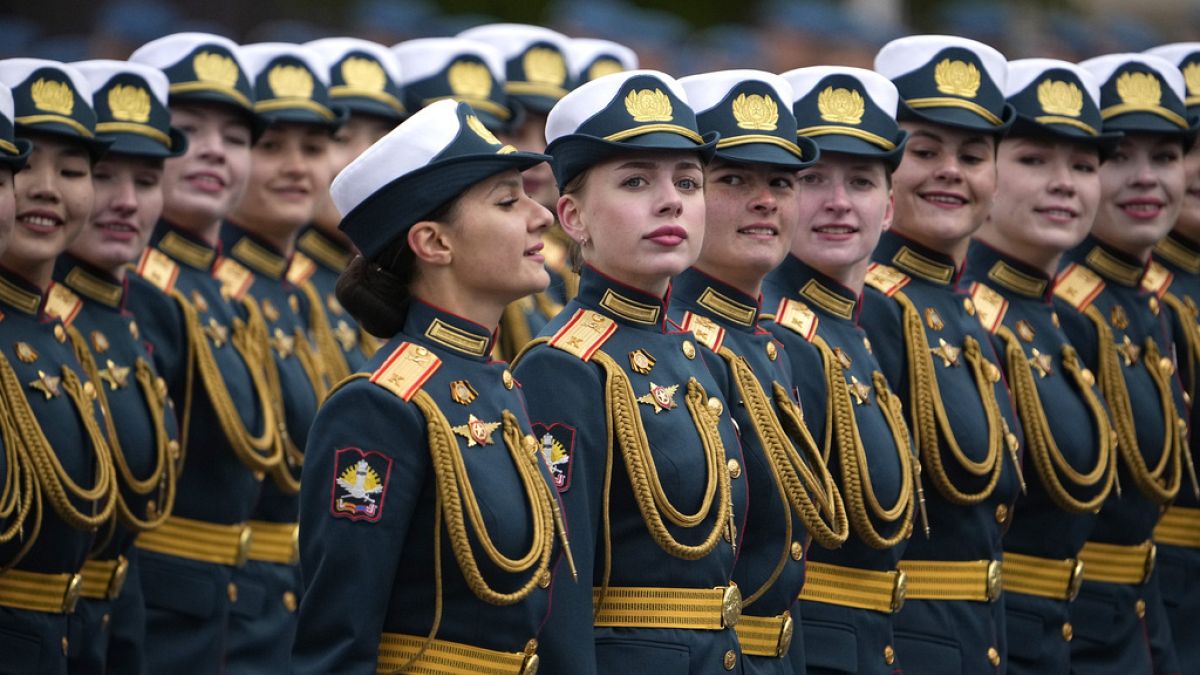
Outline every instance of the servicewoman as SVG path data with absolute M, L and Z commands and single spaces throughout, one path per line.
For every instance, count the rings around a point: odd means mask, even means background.
M 1003 580 L 1008 641 L 1007 664 L 1009 674 L 1069 673 L 1073 629 L 1068 610 L 1083 578 L 1079 553 L 1093 528 L 1098 510 L 1114 485 L 1116 450 L 1103 398 L 1095 376 L 1063 332 L 1052 302 L 1053 280 L 1063 253 L 1080 243 L 1091 228 L 1100 200 L 1099 164 L 1115 147 L 1121 134 L 1104 131 L 1098 106 L 1099 84 L 1090 73 L 1073 64 L 1049 59 L 1027 59 L 1009 62 L 1005 96 L 1016 111 L 1015 123 L 997 150 L 998 187 L 989 218 L 970 245 L 961 283 L 973 300 L 977 317 L 990 334 L 1012 392 L 1026 441 L 1027 492 L 1015 506 L 1019 514 L 1004 536 Z
M 393 336 L 362 370 L 341 384 L 321 408 L 309 437 L 301 499 L 301 555 L 306 584 L 290 671 L 300 674 L 400 672 L 533 673 L 537 669 L 538 633 L 547 616 L 555 539 L 565 540 L 556 498 L 538 441 L 532 435 L 521 392 L 505 364 L 489 358 L 502 309 L 515 298 L 544 289 L 549 280 L 537 249 L 551 215 L 524 192 L 519 172 L 547 158 L 501 144 L 467 104 L 444 100 L 419 111 L 352 162 L 334 181 L 330 194 L 345 217 L 341 226 L 360 251 L 338 283 L 342 304 L 373 334 Z
M 812 139 L 796 137 L 790 84 L 775 74 L 750 70 L 732 70 L 686 77 L 679 81 L 696 113 L 699 130 L 720 133 L 716 154 L 705 170 L 706 226 L 700 256 L 694 265 L 673 280 L 669 318 L 693 334 L 725 401 L 744 401 L 729 411 L 740 432 L 746 466 L 736 462 L 727 465 L 733 479 L 745 475 L 750 505 L 733 580 L 743 592 L 743 613 L 736 627 L 747 673 L 806 673 L 803 639 L 795 634 L 801 623 L 798 595 L 804 579 L 805 552 L 810 535 L 828 549 L 845 543 L 849 524 L 841 496 L 795 401 L 792 364 L 781 344 L 758 324 L 762 279 L 787 256 L 799 211 L 795 173 L 815 162 L 819 152 Z
M 676 329 L 666 316 L 670 279 L 696 262 L 704 236 L 703 165 L 713 154 L 717 134 L 700 135 L 685 93 L 671 77 L 657 71 L 639 70 L 605 76 L 572 91 L 551 110 L 547 124 L 548 149 L 562 194 L 558 206 L 559 223 L 583 251 L 580 293 L 517 360 L 516 376 L 523 384 L 536 436 L 563 497 L 579 574 L 579 583 L 561 582 L 554 588 L 552 612 L 542 642 L 547 669 L 555 673 L 742 671 L 741 656 L 734 630 L 742 600 L 731 574 L 745 524 L 746 480 L 729 473 L 731 462 L 744 466 L 736 432 L 718 384 L 705 365 L 693 335 Z
M 398 86 L 399 70 L 392 52 L 376 43 L 352 38 L 328 38 L 306 43 L 328 64 L 329 98 L 349 111 L 349 117 L 335 132 L 328 153 L 333 176 L 404 119 L 406 113 Z M 363 331 L 336 299 L 335 290 L 337 278 L 355 254 L 351 242 L 338 228 L 341 216 L 334 206 L 325 186 L 322 190 L 317 213 L 311 225 L 299 234 L 287 279 L 306 293 L 311 312 L 324 312 L 330 331 L 318 330 L 313 334 L 331 382 L 337 382 L 360 368 L 378 347 L 378 340 Z M 307 322 L 312 326 L 320 326 L 319 315 L 313 314 Z
M 269 473 L 248 523 L 253 533 L 246 564 L 233 572 L 233 581 L 251 599 L 232 608 L 226 663 L 231 672 L 260 673 L 286 661 L 294 632 L 301 582 L 298 566 L 298 519 L 300 479 L 305 443 L 316 411 L 330 386 L 323 362 L 313 344 L 310 317 L 318 317 L 317 328 L 329 330 L 323 313 L 312 313 L 308 296 L 286 278 L 298 231 L 314 218 L 320 195 L 333 177 L 327 155 L 332 135 L 347 115 L 344 109 L 330 102 L 319 55 L 303 46 L 280 43 L 245 44 L 240 51 L 255 89 L 255 108 L 267 126 L 253 146 L 246 191 L 221 228 L 221 250 L 250 272 L 245 282 L 249 308 L 261 316 L 270 351 L 260 354 L 271 391 L 284 457 Z
M 874 252 L 863 319 L 885 375 L 902 400 L 920 459 L 926 499 L 918 529 L 900 563 L 908 578 L 908 601 L 896 620 L 896 646 L 909 670 L 928 674 L 1004 673 L 1005 633 L 1001 589 L 1001 537 L 1010 520 L 1012 504 L 1024 485 L 1020 464 L 1020 428 L 989 337 L 978 321 L 974 304 L 958 285 L 969 239 L 987 217 L 996 187 L 995 144 L 1012 123 L 1013 109 L 1003 100 L 1007 61 L 998 51 L 975 41 L 945 36 L 916 36 L 897 39 L 879 50 L 874 69 L 893 81 L 900 93 L 900 125 L 910 133 L 903 161 L 894 175 L 895 221 Z
M 860 323 L 864 280 L 871 250 L 891 221 L 890 176 L 902 156 L 906 135 L 896 124 L 897 93 L 894 86 L 879 74 L 858 68 L 814 67 L 790 71 L 782 76 L 791 86 L 799 139 L 813 139 L 821 150 L 818 163 L 799 172 L 797 194 L 799 205 L 789 256 L 764 282 L 764 304 L 775 312 L 765 325 L 786 346 L 805 419 L 825 461 L 838 480 L 851 524 L 851 535 L 842 547 L 810 547 L 801 599 L 805 652 L 809 673 L 854 673 L 890 675 L 901 667 L 893 634 L 893 618 L 904 602 L 905 576 L 896 566 L 909 537 L 917 502 L 915 460 L 898 397 L 890 390 Z
M 1200 497 L 1191 478 L 1200 459 L 1200 406 L 1195 403 L 1200 392 L 1200 332 L 1197 328 L 1198 306 L 1200 302 L 1200 144 L 1194 143 L 1184 158 L 1185 190 L 1181 211 L 1172 231 L 1155 246 L 1152 278 L 1163 273 L 1158 267 L 1163 267 L 1172 279 L 1160 299 L 1168 306 L 1179 371 L 1189 409 L 1189 449 L 1184 457 L 1188 481 L 1160 520 L 1154 531 L 1154 539 L 1158 547 L 1159 585 L 1170 624 L 1181 673 L 1200 671 L 1200 642 L 1190 638 L 1200 620 L 1200 586 L 1194 582 L 1200 575 Z M 1184 75 L 1187 92 L 1185 103 L 1191 118 L 1200 117 L 1200 43 L 1192 42 L 1162 46 L 1147 52 L 1166 59 L 1177 66 Z
M 266 602 L 252 593 L 243 599 L 231 574 L 246 561 L 251 535 L 247 522 L 257 501 L 262 479 L 284 459 L 272 395 L 265 376 L 266 338 L 261 316 L 249 314 L 246 292 L 252 273 L 242 264 L 219 253 L 220 225 L 244 193 L 250 170 L 250 147 L 259 125 L 253 109 L 254 95 L 236 45 L 223 37 L 183 32 L 156 40 L 136 50 L 130 60 L 159 68 L 168 76 L 171 123 L 188 137 L 188 152 L 165 162 L 163 180 L 164 214 L 129 280 L 128 308 L 139 318 L 139 331 L 154 347 L 152 354 L 176 407 L 182 445 L 174 513 L 158 529 L 141 534 L 137 542 L 147 621 L 146 661 L 149 672 L 214 673 L 224 668 L 229 616 L 237 602 Z
M 117 515 L 109 528 L 98 533 L 100 548 L 84 566 L 81 596 L 71 620 L 73 636 L 69 668 L 72 673 L 144 673 L 145 607 L 137 571 L 137 549 L 132 546 L 138 532 L 158 527 L 173 512 L 176 471 L 179 456 L 178 430 L 164 382 L 155 369 L 148 345 L 126 303 L 126 265 L 139 258 L 162 211 L 162 179 L 164 158 L 182 156 L 188 147 L 185 135 L 169 125 L 168 81 L 161 71 L 145 65 L 119 61 L 90 61 L 73 64 L 90 84 L 98 138 L 112 142 L 107 153 L 91 169 L 95 201 L 90 219 L 55 265 L 52 309 L 64 326 L 72 326 L 84 336 L 95 367 L 90 373 L 104 417 L 104 429 L 113 457 L 118 488 Z
M 8 496 L 25 502 L 6 517 L 17 530 L 0 548 L 0 673 L 67 674 L 70 645 L 69 618 L 79 598 L 86 556 L 115 513 L 117 483 L 96 391 L 98 384 L 89 380 L 85 338 L 53 317 L 78 311 L 79 306 L 60 308 L 52 277 L 55 261 L 90 219 L 93 200 L 91 167 L 109 145 L 95 137 L 96 116 L 90 104 L 90 87 L 79 71 L 62 63 L 38 59 L 0 60 L 0 83 L 12 89 L 13 107 L 0 102 L 5 181 L 10 170 L 26 165 L 1 190 L 15 197 L 15 220 L 10 196 L 1 228 L 12 235 L 0 257 L 0 295 L 5 359 L 0 362 L 0 377 L 6 413 L 0 424 L 9 463 L 30 468 L 33 492 Z M 22 141 L 13 142 L 10 119 Z
M 1125 132 L 1113 156 L 1100 167 L 1101 200 L 1091 235 L 1065 255 L 1054 289 L 1057 312 L 1064 330 L 1085 365 L 1095 374 L 1110 410 L 1118 452 L 1117 487 L 1101 509 L 1095 526 L 1079 556 L 1085 566 L 1081 593 L 1071 606 L 1073 673 L 1179 672 L 1153 570 L 1155 551 L 1151 536 L 1165 505 L 1176 497 L 1184 480 L 1182 457 L 1186 447 L 1183 393 L 1178 379 L 1169 328 L 1160 297 L 1170 279 L 1147 267 L 1154 246 L 1165 237 L 1177 220 L 1184 194 L 1183 156 L 1194 134 L 1186 119 L 1182 75 L 1171 63 L 1154 56 L 1118 54 L 1094 58 L 1079 64 L 1100 82 L 1100 108 L 1106 130 Z

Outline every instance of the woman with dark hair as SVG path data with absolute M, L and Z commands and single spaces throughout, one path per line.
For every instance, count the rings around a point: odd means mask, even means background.
M 550 214 L 525 194 L 519 172 L 547 158 L 500 144 L 467 104 L 443 100 L 418 112 L 352 162 L 334 181 L 330 193 L 344 217 L 341 228 L 361 251 L 338 280 L 338 299 L 369 332 L 392 337 L 364 367 L 334 390 L 319 411 L 308 439 L 301 499 L 300 550 L 305 589 L 292 656 L 295 673 L 431 672 L 447 662 L 469 673 L 532 673 L 536 667 L 537 635 L 547 615 L 555 536 L 563 536 L 555 493 L 526 414 L 522 392 L 504 363 L 489 359 L 503 307 L 518 297 L 546 288 L 540 237 L 551 221 Z

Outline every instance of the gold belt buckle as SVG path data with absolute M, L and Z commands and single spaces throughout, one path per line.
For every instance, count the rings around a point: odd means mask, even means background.
M 538 643 L 536 639 L 532 639 L 527 642 L 524 651 L 524 656 L 519 675 L 534 675 L 538 672 L 540 660 L 536 652 Z
M 64 593 L 62 607 L 63 614 L 73 614 L 82 591 L 83 578 L 81 573 L 77 573 L 72 575 L 68 582 Z
M 1073 601 L 1077 596 L 1081 588 L 1084 578 L 1084 571 L 1085 565 L 1083 561 L 1078 559 L 1073 559 L 1073 565 L 1067 587 L 1068 601 Z
M 724 628 L 730 628 L 736 625 L 740 618 L 742 605 L 742 597 L 739 589 L 736 584 L 731 582 L 729 586 L 725 587 L 722 600 L 722 622 Z
M 891 600 L 891 612 L 896 613 L 900 611 L 904 604 L 906 596 L 907 586 L 907 574 L 902 570 L 896 570 L 895 574 Z
M 238 535 L 238 540 L 234 563 L 234 567 L 242 567 L 248 559 L 253 537 L 252 529 L 248 525 L 243 525 L 241 530 Z
M 1146 555 L 1144 566 L 1144 573 L 1142 583 L 1148 582 L 1153 572 L 1156 562 L 1156 545 L 1151 542 Z
M 776 652 L 776 657 L 782 657 L 789 651 L 794 632 L 794 623 L 793 618 L 790 613 L 785 611 L 782 616 L 783 620 L 777 645 Z
M 988 602 L 994 602 L 1000 598 L 1002 591 L 1002 567 L 1001 562 L 997 560 L 989 561 L 987 569 L 986 590 Z
M 128 570 L 128 560 L 124 555 L 120 555 L 117 559 L 114 569 L 110 577 L 106 595 L 109 600 L 114 600 L 119 597 L 126 581 Z

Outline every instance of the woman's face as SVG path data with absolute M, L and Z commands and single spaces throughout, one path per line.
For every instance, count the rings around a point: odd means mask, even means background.
M 207 228 L 225 218 L 237 203 L 245 190 L 251 159 L 251 130 L 244 114 L 222 105 L 179 104 L 171 107 L 171 125 L 181 130 L 188 138 L 188 150 L 183 156 L 165 160 L 163 177 L 164 214 L 172 223 L 188 229 Z
M 755 294 L 762 279 L 784 259 L 790 247 L 799 209 L 796 171 L 767 165 L 729 162 L 717 158 L 707 166 L 705 172 L 705 190 L 706 222 L 702 250 L 695 267 L 750 294 Z
M 327 192 L 333 175 L 328 159 L 328 151 L 331 141 L 328 131 L 320 126 L 308 124 L 285 123 L 271 125 L 253 147 L 250 176 L 245 194 L 231 216 L 238 224 L 271 240 L 288 239 L 313 219 L 320 195 Z
M 394 124 L 386 119 L 370 115 L 354 114 L 333 135 L 327 153 L 330 169 L 330 181 L 368 148 L 394 128 Z M 335 231 L 341 219 L 341 215 L 329 195 L 328 182 L 322 187 L 318 187 L 319 197 L 318 209 L 314 222 L 323 229 Z
M 23 268 L 52 264 L 78 234 L 90 218 L 93 202 L 92 167 L 89 155 L 82 144 L 48 135 L 35 135 L 30 138 L 33 142 L 33 148 L 26 165 L 14 178 L 16 219 L 11 240 L 2 258 L 10 267 Z
M 799 203 L 798 223 L 791 247 L 792 253 L 805 263 L 852 288 L 860 287 L 871 254 L 884 230 L 890 227 L 893 215 L 891 190 L 888 181 L 887 167 L 880 161 L 830 153 L 821 157 L 817 164 L 800 172 L 798 182 Z
M 1174 226 L 1182 207 L 1185 190 L 1185 175 L 1182 144 L 1177 137 L 1137 134 L 1124 136 L 1117 151 L 1100 169 L 1102 196 L 1093 231 L 1103 241 L 1131 255 L 1144 257 Z
M 902 126 L 910 132 L 903 159 L 893 176 L 895 200 L 895 223 L 896 231 L 940 252 L 951 254 L 962 246 L 966 239 L 980 227 L 990 210 L 996 186 L 995 139 L 990 135 L 920 122 L 905 122 Z
M 451 251 L 450 269 L 463 291 L 477 298 L 493 298 L 500 307 L 527 295 L 544 290 L 550 282 L 542 254 L 542 235 L 552 222 L 551 213 L 525 193 L 520 172 L 509 170 L 486 179 L 464 192 L 452 214 L 452 222 L 443 232 Z
M 1002 249 L 1030 263 L 1039 264 L 1050 258 L 1055 258 L 1076 245 L 1088 234 L 1094 221 L 1100 198 L 1100 165 L 1098 149 L 1080 143 L 1039 137 L 1035 138 L 1014 138 L 1001 142 L 998 151 L 998 187 L 987 228 Z
M 1181 211 L 1176 226 L 1176 230 L 1193 241 L 1200 242 L 1200 142 L 1196 142 L 1184 158 L 1185 180 L 1186 189 Z
M 94 164 L 92 173 L 94 193 L 94 204 L 90 221 L 71 243 L 68 250 L 77 257 L 105 270 L 116 271 L 139 256 L 152 233 L 163 207 L 162 185 L 163 159 L 110 154 Z
M 626 155 L 595 165 L 589 169 L 581 190 L 561 197 L 558 203 L 559 219 L 568 234 L 581 243 L 584 260 L 616 280 L 653 294 L 665 293 L 669 280 L 695 263 L 703 244 L 706 214 L 701 163 L 695 152 L 646 152 Z

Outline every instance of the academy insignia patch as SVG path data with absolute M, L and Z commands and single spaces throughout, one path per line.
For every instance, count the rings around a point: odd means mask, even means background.
M 338 450 L 336 454 L 331 491 L 331 514 L 336 517 L 377 522 L 381 517 L 392 460 L 377 451 L 364 452 L 357 448 L 350 447 Z
M 571 471 L 576 430 L 568 425 L 561 423 L 555 423 L 548 425 L 534 422 L 531 429 L 539 442 L 542 454 L 557 489 L 561 494 L 570 488 Z

